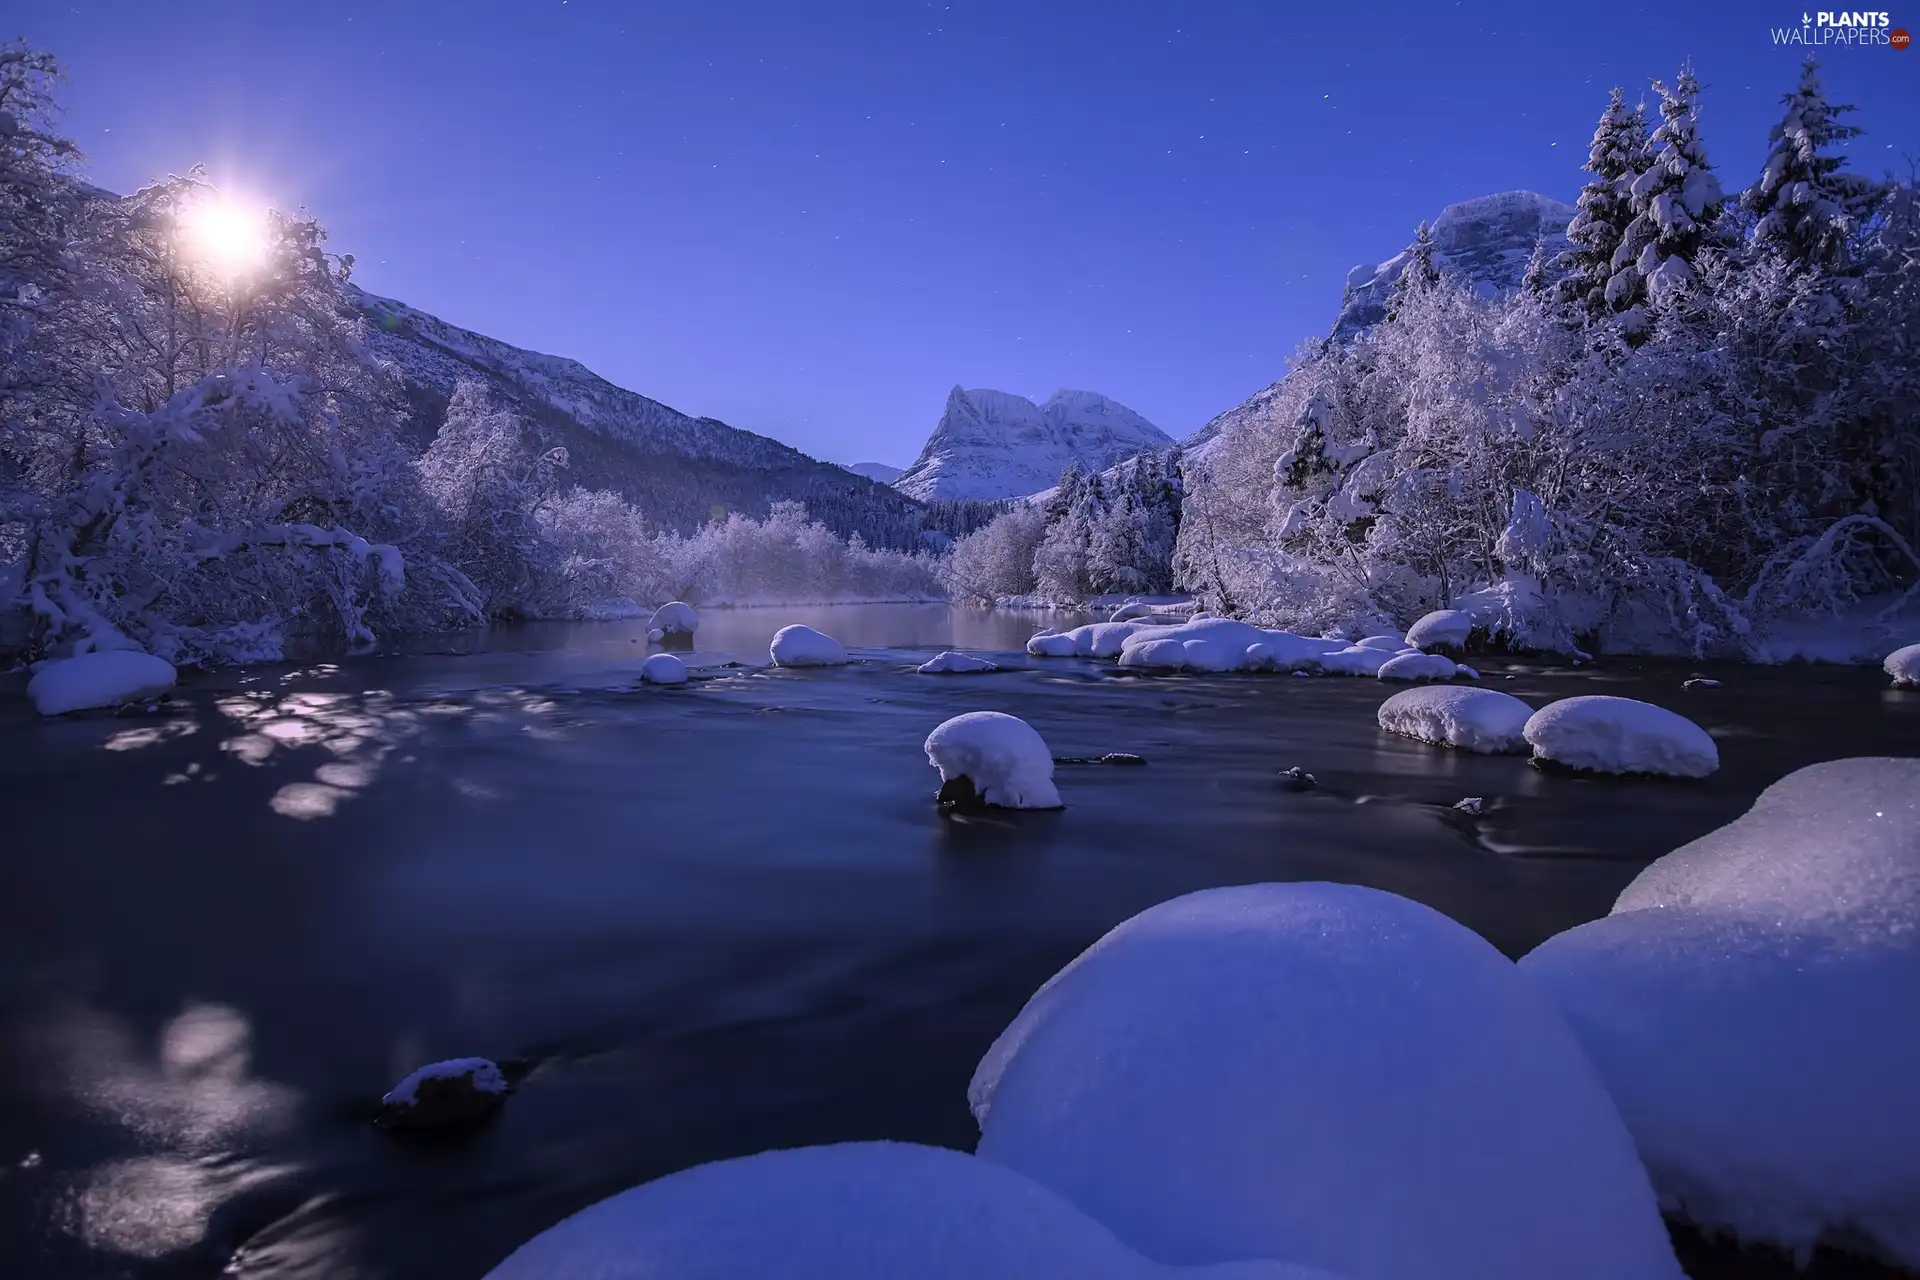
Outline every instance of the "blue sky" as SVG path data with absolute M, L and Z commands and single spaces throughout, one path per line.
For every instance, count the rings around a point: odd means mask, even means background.
M 1104 391 L 1180 436 L 1277 377 L 1296 343 L 1330 324 L 1348 267 L 1389 256 L 1447 202 L 1522 186 L 1572 200 L 1591 129 L 1612 84 L 1639 93 L 1690 55 L 1706 87 L 1703 133 L 1729 190 L 1751 179 L 1802 51 L 1775 46 L 1768 28 L 1800 21 L 1797 4 L 1296 4 L 1270 0 L 793 3 L 421 2 L 294 4 L 16 1 L 0 24 L 67 61 L 67 126 L 89 154 L 93 180 L 119 190 L 201 160 L 224 185 L 318 214 L 366 287 L 520 345 L 577 358 L 619 384 L 840 461 L 910 462 L 955 382 L 1043 396 L 1060 385 Z M 1920 48 L 1834 50 L 1823 59 L 1830 96 L 1859 104 L 1856 164 L 1874 173 L 1920 158 Z M 1906 0 L 1891 22 L 1920 30 L 1920 0 Z

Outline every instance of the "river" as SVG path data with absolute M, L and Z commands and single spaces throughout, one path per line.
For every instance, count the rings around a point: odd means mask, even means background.
M 1433 904 L 1517 956 L 1554 932 L 1598 915 L 1646 861 L 1740 814 L 1762 787 L 1805 763 L 1854 754 L 1911 754 L 1920 740 L 1920 694 L 1894 692 L 1870 669 L 1611 663 L 1581 670 L 1488 660 L 1485 683 L 1535 702 L 1592 691 L 1642 697 L 1694 717 L 1717 737 L 1725 767 L 1705 783 L 1603 782 L 1542 776 L 1523 760 L 1455 754 L 1381 734 L 1372 716 L 1387 690 L 1371 679 L 1125 676 L 1107 662 L 1028 659 L 1019 649 L 1037 619 L 928 605 L 706 611 L 696 681 L 679 688 L 638 688 L 643 623 L 539 625 L 434 641 L 399 655 L 195 676 L 156 715 L 37 721 L 12 688 L 0 706 L 0 1257 L 11 1280 L 218 1276 L 475 1280 L 522 1240 L 597 1197 L 693 1163 L 775 1146 L 880 1137 L 971 1147 L 964 1088 L 978 1056 L 1041 982 L 1110 926 L 1153 903 L 1201 887 L 1266 880 L 1331 879 L 1373 885 Z M 943 820 L 920 741 L 944 717 L 974 709 L 1005 709 L 1034 723 L 1058 756 L 1135 751 L 1147 767 L 1061 766 L 1065 812 Z M 494 1123 L 456 1140 L 400 1141 L 368 1124 L 381 1091 L 422 1061 L 474 1054 L 521 1061 L 530 1073 Z M 768 637 L 790 620 L 816 624 L 856 649 L 856 666 L 799 672 L 762 669 Z M 1010 670 L 980 677 L 920 677 L 912 666 L 949 645 L 1002 653 Z M 1320 789 L 1295 795 L 1274 780 L 1293 764 L 1317 775 Z M 1719 689 L 1681 691 L 1694 673 L 1718 677 Z M 1486 801 L 1477 819 L 1450 807 L 1467 795 Z

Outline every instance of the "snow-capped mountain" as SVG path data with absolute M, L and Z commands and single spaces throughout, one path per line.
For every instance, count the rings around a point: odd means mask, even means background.
M 1431 225 L 1435 265 L 1443 275 L 1465 279 L 1487 294 L 1517 288 L 1536 242 L 1544 238 L 1550 253 L 1557 254 L 1569 247 L 1564 234 L 1576 210 L 1571 206 L 1534 192 L 1521 190 L 1479 197 L 1445 207 Z M 1348 333 L 1369 327 L 1384 318 L 1388 295 L 1410 259 L 1410 248 L 1383 262 L 1356 266 L 1347 274 L 1347 296 L 1335 327 L 1336 333 Z
M 1556 255 L 1569 247 L 1564 234 L 1575 208 L 1532 191 L 1513 191 L 1471 199 L 1445 207 L 1431 225 L 1435 266 L 1444 276 L 1464 280 L 1488 296 L 1518 287 L 1536 242 L 1544 238 L 1549 253 Z M 1349 337 L 1383 320 L 1387 298 L 1410 258 L 1410 247 L 1381 263 L 1356 266 L 1347 277 L 1347 295 L 1333 330 L 1335 337 Z M 1277 381 L 1220 414 L 1181 442 L 1184 449 L 1203 452 L 1207 443 L 1238 423 L 1264 418 L 1282 383 Z
M 905 473 L 903 468 L 877 462 L 862 462 L 846 465 L 845 469 L 880 484 L 891 484 Z
M 1096 392 L 1059 390 L 1042 405 L 1018 395 L 996 390 L 953 388 L 941 418 L 914 464 L 894 484 L 895 489 L 922 501 L 945 499 L 998 500 L 1019 497 L 1053 486 L 1069 463 L 1078 460 L 1088 471 L 1099 471 L 1142 451 L 1172 447 L 1172 439 L 1134 411 Z
M 858 532 L 878 545 L 917 546 L 921 522 L 919 506 L 894 490 L 841 467 L 816 460 L 780 442 L 709 418 L 695 418 L 607 381 L 574 360 L 532 352 L 452 324 L 410 306 L 348 286 L 350 298 L 371 322 L 373 355 L 394 362 L 404 377 L 423 445 L 437 429 L 448 397 L 459 381 L 479 379 L 528 422 L 543 447 L 565 446 L 570 454 L 568 480 L 583 487 L 615 489 L 637 503 L 650 518 L 685 531 L 723 512 L 763 515 L 772 501 L 790 498 L 805 503 L 812 515 L 842 533 Z

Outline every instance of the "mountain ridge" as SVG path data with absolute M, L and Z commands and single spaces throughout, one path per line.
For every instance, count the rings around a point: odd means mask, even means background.
M 1001 500 L 1021 497 L 1053 485 L 1069 463 L 1078 461 L 1088 471 L 1100 471 L 1140 452 L 1173 447 L 1173 439 L 1136 412 L 1098 392 L 1059 389 L 1041 405 L 1017 394 L 982 388 L 968 389 L 957 385 L 950 392 L 942 415 L 914 463 L 893 487 L 918 500 Z

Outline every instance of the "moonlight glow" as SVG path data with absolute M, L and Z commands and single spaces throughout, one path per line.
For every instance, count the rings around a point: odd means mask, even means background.
M 218 194 L 210 194 L 186 207 L 179 216 L 185 244 L 193 254 L 227 279 L 239 279 L 257 270 L 265 264 L 268 246 L 268 224 L 265 210 Z

